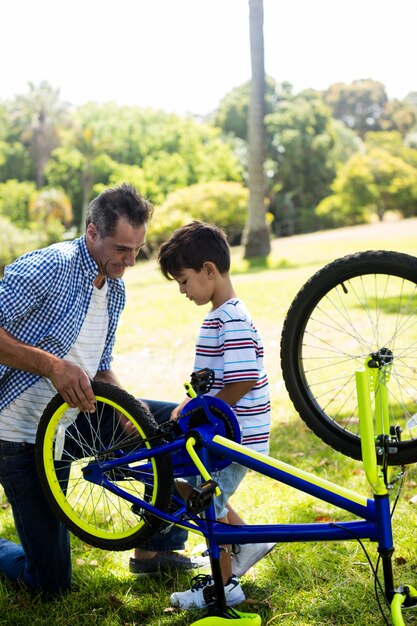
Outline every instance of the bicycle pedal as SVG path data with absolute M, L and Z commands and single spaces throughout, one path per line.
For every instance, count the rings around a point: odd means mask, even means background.
M 213 480 L 209 480 L 193 488 L 191 493 L 186 502 L 186 508 L 188 512 L 196 514 L 200 513 L 207 509 L 212 503 L 218 484 Z

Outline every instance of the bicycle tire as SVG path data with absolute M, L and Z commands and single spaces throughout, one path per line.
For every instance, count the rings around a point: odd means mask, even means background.
M 145 407 L 125 391 L 107 383 L 93 382 L 92 386 L 96 399 L 96 411 L 92 413 L 81 413 L 69 407 L 58 393 L 47 406 L 40 420 L 36 441 L 36 460 L 40 481 L 46 497 L 55 513 L 73 534 L 93 546 L 108 550 L 126 550 L 139 546 L 153 535 L 163 522 L 154 516 L 146 518 L 123 497 L 110 491 L 103 485 L 90 482 L 83 472 L 88 472 L 88 463 L 116 458 L 145 447 L 151 449 L 154 444 L 151 438 L 159 434 L 158 425 Z M 169 511 L 173 487 L 173 478 L 169 457 L 158 456 L 145 463 L 136 463 L 106 472 L 103 476 L 115 487 L 121 487 L 131 495 L 149 501 L 160 510 Z
M 389 355 L 392 369 L 388 386 L 390 422 L 403 428 L 402 439 L 388 458 L 389 465 L 411 464 L 417 460 L 417 429 L 406 426 L 417 409 L 417 258 L 398 252 L 380 250 L 355 253 L 333 261 L 320 270 L 308 280 L 295 297 L 285 318 L 281 338 L 281 365 L 284 381 L 290 397 L 298 413 L 310 429 L 327 444 L 336 450 L 355 459 L 361 459 L 358 411 L 356 398 L 355 371 L 364 366 L 368 355 Z

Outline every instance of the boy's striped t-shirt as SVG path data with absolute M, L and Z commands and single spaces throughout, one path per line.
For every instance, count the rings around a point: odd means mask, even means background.
M 208 313 L 201 326 L 196 345 L 195 370 L 210 368 L 215 372 L 215 380 L 209 395 L 216 395 L 226 384 L 255 379 L 254 387 L 233 407 L 242 430 L 242 443 L 262 453 L 269 454 L 270 404 L 268 381 L 263 362 L 264 351 L 262 341 L 243 302 L 236 298 L 227 301 L 219 308 Z

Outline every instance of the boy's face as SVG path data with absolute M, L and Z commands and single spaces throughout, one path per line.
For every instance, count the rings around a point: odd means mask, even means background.
M 202 269 L 198 271 L 189 268 L 182 270 L 178 276 L 174 276 L 179 286 L 180 293 L 185 294 L 187 298 L 199 306 L 204 305 L 212 301 L 215 287 L 215 283 L 214 278 L 215 274 L 211 263 L 205 263 Z

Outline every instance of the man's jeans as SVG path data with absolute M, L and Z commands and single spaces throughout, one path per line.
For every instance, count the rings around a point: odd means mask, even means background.
M 20 540 L 20 544 L 0 538 L 0 573 L 13 581 L 20 581 L 33 590 L 54 593 L 69 590 L 71 586 L 71 562 L 69 534 L 64 525 L 57 519 L 44 496 L 37 474 L 33 444 L 0 441 L 0 481 L 13 511 L 16 530 Z M 162 551 L 183 549 L 187 536 L 187 531 L 178 527 L 174 527 L 167 534 L 157 534 L 143 547 L 149 550 Z M 154 401 L 147 401 L 150 408 L 159 424 L 168 419 L 176 404 Z
M 68 590 L 71 584 L 71 565 L 69 533 L 61 522 L 56 518 L 44 496 L 37 474 L 33 444 L 0 441 L 0 480 L 13 511 L 15 525 L 21 544 L 0 538 L 0 572 L 13 581 L 21 581 L 31 589 L 53 593 Z

